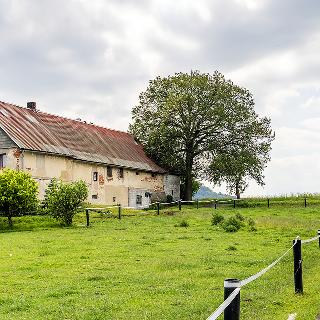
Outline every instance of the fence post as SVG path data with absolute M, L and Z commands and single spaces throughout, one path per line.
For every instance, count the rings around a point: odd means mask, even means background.
M 86 226 L 89 227 L 89 209 L 86 209 Z
M 239 320 L 240 318 L 240 291 L 230 304 L 224 311 L 224 320 Z M 224 300 L 226 300 L 229 296 L 236 288 L 240 287 L 240 280 L 238 279 L 225 279 L 224 284 Z
M 268 209 L 270 206 L 270 199 L 268 198 L 267 200 L 268 204 Z
M 160 213 L 160 202 L 157 202 L 157 215 L 161 214 Z
M 307 207 L 307 198 L 304 198 L 304 207 Z
M 319 249 L 320 247 L 320 230 L 318 230 L 319 242 Z
M 294 247 L 293 245 L 294 262 L 294 277 L 295 289 L 295 293 L 303 293 L 303 288 L 302 269 L 302 263 L 301 244 L 301 239 L 300 239 L 293 240 Z
M 197 198 L 196 203 L 197 209 L 199 209 L 199 200 Z
M 179 201 L 179 209 L 181 212 L 181 198 Z
M 217 199 L 216 201 L 215 199 L 214 204 L 215 209 L 217 209 Z
M 234 200 L 233 203 L 233 208 L 236 208 L 236 200 Z
M 118 218 L 120 221 L 121 217 L 121 204 L 118 204 Z

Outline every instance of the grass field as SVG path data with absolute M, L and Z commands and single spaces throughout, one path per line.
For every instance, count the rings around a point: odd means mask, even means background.
M 85 215 L 77 215 L 72 228 L 62 228 L 54 221 L 47 217 L 23 217 L 14 219 L 14 231 L 8 231 L 5 218 L 0 218 L 0 270 L 1 274 L 0 293 L 0 319 L 206 319 L 223 300 L 223 280 L 230 277 L 243 279 L 263 268 L 289 248 L 297 234 L 306 239 L 314 236 L 320 227 L 319 209 L 314 207 L 300 208 L 269 208 L 218 209 L 222 214 L 231 215 L 237 212 L 256 221 L 257 231 L 251 232 L 245 229 L 235 233 L 227 233 L 220 228 L 211 225 L 212 208 L 198 209 L 185 208 L 180 212 L 176 209 L 162 210 L 160 216 L 154 215 L 154 211 L 130 217 L 126 216 L 121 220 L 108 218 L 98 214 L 91 218 L 91 227 L 85 228 Z M 241 289 L 241 319 L 287 319 L 290 313 L 298 312 L 297 319 L 312 320 L 320 313 L 320 250 L 316 241 L 303 246 L 304 295 L 295 295 L 293 283 L 293 261 L 291 252 L 283 261 L 262 277 Z M 188 221 L 189 227 L 179 227 L 183 220 Z

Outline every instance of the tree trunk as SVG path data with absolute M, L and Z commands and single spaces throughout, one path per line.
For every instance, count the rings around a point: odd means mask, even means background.
M 193 158 L 189 155 L 187 155 L 186 164 L 185 184 L 183 199 L 186 201 L 191 201 L 192 199 L 192 174 Z
M 9 228 L 12 229 L 13 227 L 13 223 L 12 218 L 10 214 L 8 214 L 8 220 Z
M 240 190 L 239 185 L 240 184 L 236 183 L 236 195 L 237 199 L 240 199 Z

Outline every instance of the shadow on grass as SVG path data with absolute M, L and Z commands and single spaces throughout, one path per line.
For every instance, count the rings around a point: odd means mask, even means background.
M 38 215 L 40 216 L 25 216 L 13 217 L 13 227 L 9 228 L 8 219 L 5 217 L 0 217 L 0 233 L 15 232 L 19 232 L 32 231 L 36 229 L 48 229 L 63 228 L 64 226 L 54 219 L 49 216 Z

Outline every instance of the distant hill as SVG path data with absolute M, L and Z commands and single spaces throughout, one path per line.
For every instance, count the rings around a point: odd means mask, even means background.
M 217 193 L 215 192 L 211 189 L 210 188 L 203 185 L 202 184 L 200 188 L 198 191 L 193 197 L 193 199 L 197 199 L 199 200 L 203 199 L 220 198 L 226 198 L 226 197 L 230 198 L 232 196 L 223 194 L 221 192 Z

